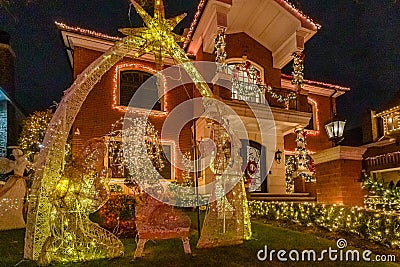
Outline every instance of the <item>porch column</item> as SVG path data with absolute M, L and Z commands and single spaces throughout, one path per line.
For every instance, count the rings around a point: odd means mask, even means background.
M 343 146 L 337 146 L 316 153 L 312 156 L 315 162 L 316 166 L 317 194 L 317 202 L 331 204 L 340 204 L 352 206 L 363 206 L 364 190 L 363 192 L 361 181 L 362 157 L 367 148 Z

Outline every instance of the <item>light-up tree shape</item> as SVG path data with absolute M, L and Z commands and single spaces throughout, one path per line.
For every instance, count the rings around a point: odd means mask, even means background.
M 154 17 L 149 16 L 142 7 L 133 0 L 131 1 L 135 8 L 146 24 L 145 28 L 129 28 L 120 30 L 128 36 L 117 42 L 107 51 L 84 70 L 65 93 L 50 123 L 43 142 L 43 147 L 37 159 L 35 176 L 32 187 L 29 202 L 29 206 L 25 239 L 25 258 L 37 260 L 46 255 L 46 244 L 54 229 L 51 218 L 57 215 L 53 200 L 55 190 L 62 180 L 61 176 L 64 166 L 64 150 L 68 134 L 81 107 L 87 96 L 94 86 L 109 69 L 124 57 L 128 55 L 134 58 L 140 57 L 144 53 L 151 53 L 155 55 L 157 67 L 162 69 L 164 56 L 169 56 L 182 66 L 190 76 L 200 93 L 205 99 L 213 97 L 211 90 L 186 55 L 182 48 L 176 42 L 183 41 L 183 37 L 176 35 L 172 31 L 185 15 L 181 15 L 170 19 L 165 19 L 163 1 L 155 0 Z M 117 257 L 124 251 L 114 249 L 105 257 Z M 99 242 L 108 243 L 111 247 L 113 243 L 106 239 L 101 239 L 102 235 L 98 233 Z M 239 184 L 236 191 L 241 194 L 243 184 Z M 95 232 L 92 237 L 97 237 Z M 237 208 L 243 210 L 243 206 Z M 98 256 L 104 257 L 104 254 Z

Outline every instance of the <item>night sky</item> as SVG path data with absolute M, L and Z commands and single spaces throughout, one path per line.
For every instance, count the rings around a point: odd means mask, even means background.
M 353 89 L 339 99 L 339 113 L 348 120 L 348 129 L 360 125 L 363 112 L 370 108 L 378 109 L 384 107 L 400 89 L 400 4 L 392 0 L 293 0 L 294 4 L 306 14 L 322 25 L 322 29 L 306 44 L 305 78 L 347 86 Z M 19 0 L 15 0 L 8 6 L 9 12 L 0 7 L 0 29 L 8 31 L 11 35 L 11 44 L 17 56 L 16 71 L 17 100 L 26 113 L 51 106 L 53 101 L 59 102 L 63 91 L 69 87 L 72 82 L 72 75 L 63 46 L 60 34 L 53 22 L 58 21 L 71 26 L 77 26 L 112 35 L 118 35 L 117 28 L 131 26 L 138 26 L 142 24 L 134 10 L 129 18 L 129 2 L 125 0 L 90 0 L 84 1 L 54 0 L 36 1 L 25 3 Z M 167 17 L 174 16 L 184 12 L 188 12 L 188 17 L 179 25 L 181 29 L 189 25 L 193 17 L 198 1 L 186 0 L 165 0 Z

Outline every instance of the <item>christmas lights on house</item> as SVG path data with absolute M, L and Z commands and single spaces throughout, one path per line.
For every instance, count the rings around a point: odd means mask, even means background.
M 129 108 L 129 112 L 133 112 L 135 113 L 145 115 L 149 111 L 138 108 L 122 106 L 118 104 L 119 95 L 119 82 L 120 72 L 123 70 L 137 70 L 153 74 L 153 75 L 157 75 L 157 70 L 147 65 L 139 63 L 122 63 L 116 65 L 114 72 L 113 81 L 113 108 L 118 110 L 122 112 L 126 112 Z M 164 110 L 168 110 L 167 94 L 165 94 L 167 86 L 167 81 L 165 76 L 161 76 L 162 84 L 157 86 L 162 86 L 164 94 L 163 95 Z M 152 117 L 164 117 L 168 114 L 166 112 L 160 111 L 151 110 L 150 113 Z
M 114 36 L 112 36 L 101 33 L 91 30 L 85 29 L 78 27 L 69 26 L 63 23 L 55 21 L 55 24 L 61 29 L 74 32 L 80 33 L 84 35 L 89 35 L 104 39 L 112 41 L 118 41 L 122 40 L 122 38 Z
M 297 88 L 297 93 L 301 93 L 300 92 L 303 87 L 304 79 L 304 53 L 301 51 L 297 52 L 294 52 L 292 55 L 293 59 L 292 84 L 296 86 Z

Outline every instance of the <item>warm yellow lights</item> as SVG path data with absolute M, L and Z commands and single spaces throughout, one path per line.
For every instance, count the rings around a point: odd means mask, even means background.
M 117 41 L 122 40 L 122 38 L 113 36 L 110 36 L 105 34 L 99 33 L 95 31 L 84 29 L 79 27 L 75 27 L 69 26 L 63 23 L 61 23 L 56 21 L 55 23 L 59 28 L 64 30 L 76 32 L 86 35 L 90 35 L 104 39 L 107 39 L 113 41 Z
M 389 135 L 399 131 L 400 129 L 400 106 L 398 106 L 382 112 L 375 115 L 375 118 L 379 117 L 382 118 L 383 122 L 385 135 Z
M 319 113 L 319 109 L 317 101 L 310 97 L 307 98 L 309 102 L 309 104 L 310 102 L 313 108 L 314 124 L 315 128 L 316 129 L 312 130 L 305 129 L 307 133 L 307 135 L 311 136 L 315 136 L 319 135 L 320 131 L 320 126 Z
M 162 1 L 156 1 L 154 8 L 154 18 L 151 17 L 139 4 L 132 0 L 131 1 L 137 12 L 141 17 L 146 25 L 146 27 L 140 28 L 126 28 L 120 29 L 120 32 L 128 36 L 135 36 L 144 40 L 144 44 L 140 46 L 136 56 L 138 56 L 149 52 L 154 54 L 157 68 L 158 71 L 162 70 L 164 58 L 167 56 L 171 56 L 173 50 L 176 49 L 177 42 L 182 42 L 186 40 L 185 37 L 180 36 L 172 32 L 175 27 L 187 14 L 183 14 L 173 18 L 167 19 L 165 18 L 164 7 Z
M 137 63 L 124 63 L 116 65 L 114 72 L 113 85 L 113 108 L 118 110 L 122 112 L 126 112 L 128 107 L 119 105 L 118 101 L 119 97 L 119 79 L 120 71 L 125 70 L 138 70 L 150 73 L 154 75 L 157 73 L 156 69 L 143 64 Z M 163 86 L 164 92 L 163 96 L 164 110 L 168 110 L 168 105 L 167 98 L 165 93 L 166 87 L 166 80 L 164 76 L 162 78 L 163 82 Z M 158 117 L 164 117 L 168 114 L 165 112 L 155 111 L 151 111 L 151 116 Z M 144 114 L 149 111 L 140 110 L 142 109 L 138 109 L 135 111 L 139 114 Z M 130 112 L 134 112 L 134 110 L 130 109 Z
M 400 218 L 395 212 L 381 211 L 379 212 L 359 207 L 350 207 L 338 205 L 332 205 L 316 203 L 297 203 L 275 202 L 251 201 L 249 205 L 251 216 L 259 216 L 271 220 L 280 220 L 288 222 L 292 222 L 303 225 L 319 227 L 331 231 L 341 231 L 349 233 L 354 233 L 368 239 L 379 242 L 385 245 L 396 248 L 400 248 L 400 235 L 398 229 L 400 222 Z
M 19 146 L 24 153 L 25 157 L 29 160 L 30 163 L 33 163 L 35 155 L 39 152 L 49 123 L 53 115 L 53 111 L 49 109 L 44 111 L 37 111 L 28 116 L 23 122 L 22 127 L 22 131 L 18 140 Z M 30 169 L 33 166 L 29 166 Z
M 109 190 L 105 182 L 107 175 L 103 170 L 97 170 L 95 161 L 101 159 L 102 151 L 95 148 L 96 153 L 86 155 L 85 159 L 80 162 L 86 170 L 70 168 L 65 168 L 64 153 L 67 139 L 73 123 L 84 101 L 94 86 L 108 70 L 133 51 L 138 51 L 134 55 L 138 57 L 145 53 L 154 53 L 156 60 L 156 70 L 162 70 L 164 57 L 169 56 L 173 58 L 177 64 L 181 64 L 193 81 L 203 97 L 213 97 L 212 92 L 200 74 L 188 58 L 183 50 L 176 42 L 183 42 L 184 38 L 172 32 L 173 28 L 183 19 L 184 15 L 165 20 L 162 0 L 156 0 L 154 18 L 150 17 L 136 2 L 132 0 L 133 5 L 146 24 L 146 27 L 134 29 L 129 28 L 120 30 L 128 37 L 114 39 L 108 36 L 98 36 L 116 41 L 115 45 L 88 66 L 77 78 L 64 95 L 48 127 L 43 143 L 43 148 L 38 156 L 29 205 L 25 243 L 25 258 L 37 260 L 46 264 L 52 261 L 74 261 L 118 257 L 123 253 L 122 243 L 113 235 L 89 221 L 88 215 L 105 203 Z M 246 211 L 246 203 L 240 189 L 239 196 L 233 197 L 238 201 L 232 205 L 238 209 Z M 240 217 L 241 229 L 245 218 L 245 225 L 250 226 L 247 216 Z M 135 156 L 137 158 L 143 156 L 146 148 L 142 147 L 143 153 Z M 91 31 L 86 34 L 96 34 Z M 250 237 L 248 232 L 245 237 Z M 60 24 L 59 27 L 67 27 Z M 84 32 L 82 29 L 74 29 Z M 243 239 L 243 234 L 239 233 Z

